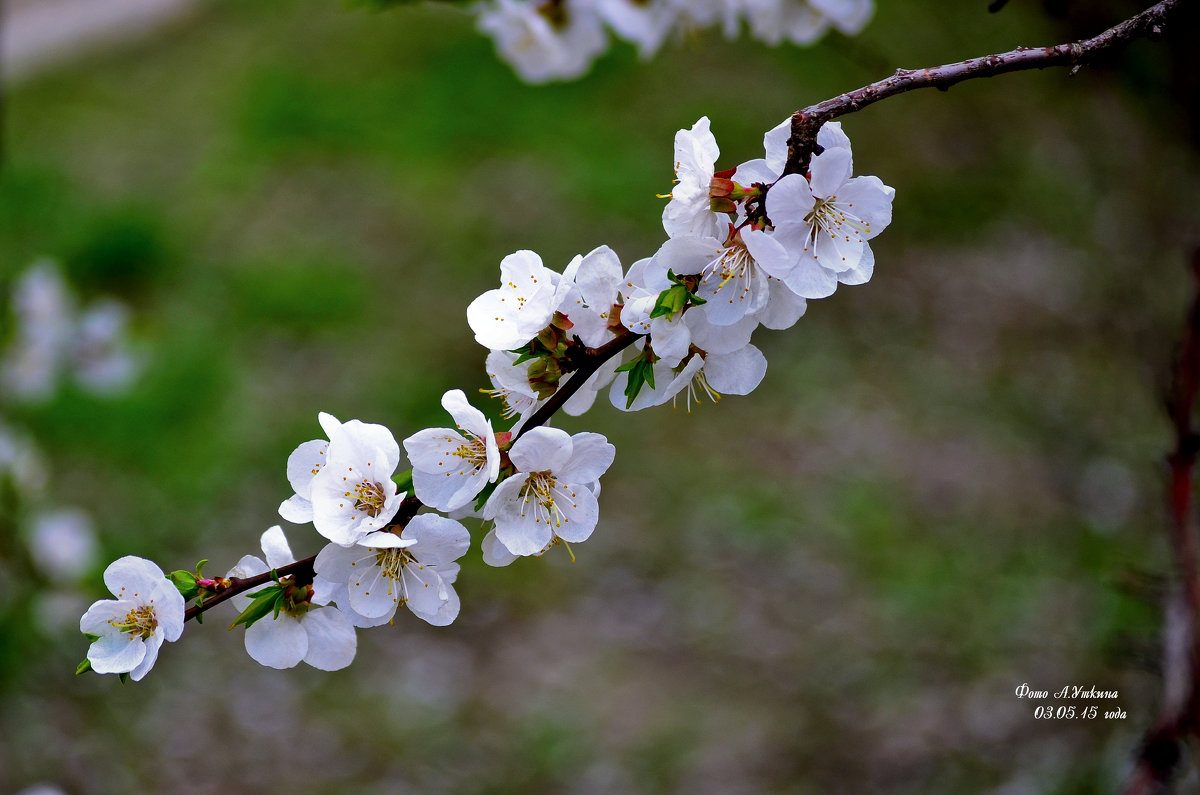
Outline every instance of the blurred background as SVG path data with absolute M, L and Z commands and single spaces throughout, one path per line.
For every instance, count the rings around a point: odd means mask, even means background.
M 523 86 L 460 9 L 431 4 L 382 11 L 328 0 L 147 2 L 104 35 L 63 36 L 70 13 L 49 14 L 38 47 L 11 34 L 48 3 L 9 0 L 0 193 L 0 340 L 17 334 L 10 306 L 19 276 L 41 257 L 55 260 L 78 305 L 122 301 L 136 373 L 126 391 L 106 395 L 66 376 L 44 400 L 0 399 L 4 424 L 41 450 L 45 470 L 36 489 L 10 474 L 0 524 L 0 792 L 46 783 L 69 793 L 346 792 L 1090 793 L 1112 791 L 1158 707 L 1161 595 L 1171 585 L 1161 485 L 1172 439 L 1161 400 L 1191 290 L 1185 265 L 1200 237 L 1200 169 L 1194 145 L 1195 28 L 1182 21 L 1170 45 L 1141 42 L 1101 68 L 1027 73 L 901 96 L 844 119 L 860 172 L 896 187 L 894 225 L 875 241 L 875 279 L 815 303 L 793 330 L 756 336 L 771 366 L 757 393 L 697 409 L 621 414 L 604 403 L 561 427 L 605 433 L 619 450 L 601 496 L 601 525 L 573 564 L 562 549 L 497 570 L 482 565 L 476 540 L 459 581 L 462 617 L 438 630 L 403 612 L 392 627 L 360 632 L 357 662 L 342 672 L 264 670 L 246 656 L 228 608 L 164 648 L 155 670 L 139 685 L 72 671 L 86 651 L 77 616 L 105 593 L 99 572 L 124 553 L 152 558 L 169 571 L 208 557 L 219 574 L 256 546 L 289 491 L 284 463 L 295 444 L 318 436 L 317 411 L 387 424 L 399 438 L 446 421 L 437 402 L 445 389 L 488 387 L 464 311 L 512 250 L 531 247 L 553 268 L 605 242 L 628 264 L 662 242 L 658 194 L 670 190 L 673 132 L 708 114 L 722 150 L 721 169 L 761 155 L 761 134 L 796 109 L 905 68 L 1088 36 L 1140 9 L 1141 3 L 1012 3 L 994 15 L 979 1 L 882 3 L 866 32 L 803 49 L 698 34 L 645 63 L 618 44 L 578 83 Z M 36 512 L 71 507 L 90 515 L 98 550 L 81 572 L 30 562 Z M 1013 692 L 1022 683 L 1048 691 L 1075 684 L 1119 691 L 1124 720 L 1041 721 Z M 311 527 L 285 526 L 298 557 L 321 547 Z

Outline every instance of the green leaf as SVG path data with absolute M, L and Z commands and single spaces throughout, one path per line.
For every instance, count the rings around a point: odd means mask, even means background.
M 85 658 L 77 666 L 75 673 L 79 675 L 93 670 L 90 660 Z
M 209 559 L 202 559 L 197 563 L 196 568 L 196 578 L 199 579 L 203 576 L 202 572 L 204 567 L 209 563 Z
M 195 597 L 199 594 L 200 590 L 196 583 L 196 575 L 190 572 L 183 570 L 177 570 L 167 574 L 167 578 L 172 582 L 182 595 L 186 601 Z
M 648 384 L 653 390 L 654 386 L 653 365 L 644 358 L 640 358 L 633 361 L 633 366 L 629 371 L 628 379 L 624 393 L 627 398 L 627 408 L 631 408 L 634 401 L 644 385 Z
M 263 588 L 252 595 L 252 602 L 237 617 L 230 627 L 230 631 L 240 624 L 248 628 L 275 610 L 277 616 L 276 603 L 283 598 L 283 588 L 277 584 Z
M 129 675 L 126 671 L 118 674 L 119 681 L 123 684 L 126 684 L 128 681 Z
M 659 294 L 655 305 L 649 315 L 651 319 L 663 316 L 671 318 L 685 307 L 691 294 L 685 285 L 676 284 Z
M 393 480 L 396 484 L 399 491 L 406 492 L 410 492 L 413 488 L 413 470 L 409 469 L 393 476 Z

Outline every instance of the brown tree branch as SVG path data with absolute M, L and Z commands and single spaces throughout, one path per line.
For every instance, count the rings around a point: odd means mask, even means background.
M 1174 451 L 1168 456 L 1170 532 L 1171 547 L 1184 587 L 1182 597 L 1166 598 L 1162 673 L 1164 694 L 1159 716 L 1143 740 L 1132 771 L 1123 791 L 1128 795 L 1149 795 L 1167 791 L 1182 755 L 1184 741 L 1200 727 L 1200 655 L 1197 646 L 1200 623 L 1200 576 L 1198 572 L 1193 492 L 1197 459 L 1200 454 L 1200 438 L 1195 430 L 1194 414 L 1200 390 L 1200 249 L 1196 249 L 1191 264 L 1195 293 L 1188 317 L 1167 405 L 1175 436 Z
M 599 368 L 606 361 L 619 353 L 644 335 L 637 334 L 625 330 L 615 338 L 594 349 L 588 349 L 582 358 L 582 362 L 572 371 L 574 375 L 536 410 L 530 417 L 516 437 L 517 439 L 527 431 L 543 424 L 574 395 Z
M 578 359 L 579 363 L 573 371 L 574 375 L 548 399 L 529 419 L 518 434 L 517 438 L 527 430 L 543 424 L 574 395 L 604 362 L 617 355 L 643 335 L 624 331 L 615 338 L 595 349 L 586 349 Z M 248 578 L 232 578 L 229 586 L 210 598 L 187 609 L 185 613 L 185 622 L 197 616 L 237 595 L 272 581 L 271 571 Z M 414 496 L 409 495 L 402 502 L 397 514 L 389 521 L 388 526 L 402 528 L 415 516 L 424 504 Z M 315 555 L 275 570 L 278 577 L 296 575 L 301 579 L 311 579 L 314 575 Z
M 1039 48 L 1020 47 L 1008 52 L 974 58 L 956 63 L 916 70 L 900 69 L 890 77 L 793 113 L 788 160 L 783 174 L 807 173 L 811 156 L 818 152 L 817 133 L 824 123 L 895 95 L 922 88 L 946 89 L 960 82 L 1013 72 L 1057 66 L 1082 66 L 1103 53 L 1117 49 L 1140 37 L 1161 35 L 1166 20 L 1181 0 L 1163 0 L 1139 14 L 1092 38 L 1078 42 Z

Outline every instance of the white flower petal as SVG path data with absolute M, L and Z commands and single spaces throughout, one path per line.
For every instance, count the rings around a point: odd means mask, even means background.
M 369 617 L 380 617 L 393 615 L 401 597 L 400 583 L 385 574 L 382 568 L 377 563 L 355 573 L 347 583 L 351 607 L 360 614 Z
M 103 635 L 89 647 L 87 658 L 91 662 L 93 670 L 99 673 L 126 673 L 132 671 L 144 658 L 147 652 L 147 645 L 141 638 L 127 632 L 113 631 Z
M 111 563 L 104 572 L 103 579 L 110 592 L 119 599 L 134 599 L 140 595 L 148 594 L 154 585 L 166 578 L 161 569 L 151 561 L 135 556 L 124 556 Z
M 414 541 L 410 554 L 423 564 L 441 565 L 450 563 L 466 553 L 470 544 L 470 535 L 466 528 L 458 522 L 435 514 L 422 514 L 413 518 L 405 528 L 401 538 Z
M 815 257 L 808 255 L 800 258 L 794 271 L 785 282 L 786 286 L 796 295 L 809 299 L 817 299 L 826 297 L 833 294 L 837 285 L 837 277 L 833 272 L 821 266 Z
M 758 386 L 765 374 L 767 367 L 767 361 L 761 352 L 754 345 L 747 345 L 743 350 L 734 353 L 709 355 L 705 360 L 704 373 L 707 381 L 711 387 L 720 393 L 742 395 L 748 394 Z
M 495 567 L 504 567 L 517 560 L 519 556 L 515 555 L 497 539 L 494 529 L 488 532 L 481 543 L 482 554 L 485 564 Z
M 770 296 L 766 305 L 754 318 L 765 327 L 774 330 L 790 329 L 806 311 L 807 302 L 804 298 L 797 295 L 782 281 L 771 279 L 770 284 Z M 730 353 L 741 348 L 742 346 L 727 350 L 716 350 L 698 346 L 712 353 Z M 744 341 L 749 343 L 749 334 Z
M 356 651 L 356 636 L 353 627 L 347 617 L 336 608 L 312 609 L 301 618 L 299 623 L 307 635 L 308 649 L 302 660 L 318 670 L 333 671 L 347 667 L 353 661 Z
M 310 500 L 299 495 L 293 495 L 292 497 L 282 502 L 279 507 L 279 515 L 287 521 L 296 524 L 305 524 L 313 521 L 313 508 Z
M 431 624 L 437 626 L 446 626 L 453 622 L 459 613 L 460 605 L 459 599 L 453 587 L 444 581 L 434 569 L 429 567 L 422 568 L 411 564 L 404 567 L 403 578 L 407 601 L 406 606 L 416 615 Z
M 510 459 L 519 472 L 554 471 L 562 467 L 571 456 L 572 450 L 571 436 L 564 431 L 556 428 L 536 427 L 523 434 L 512 446 L 509 451 Z
M 566 464 L 554 473 L 561 482 L 575 484 L 584 484 L 598 480 L 612 464 L 615 458 L 615 446 L 609 443 L 603 435 L 590 432 L 582 432 L 572 436 L 572 455 Z
M 553 527 L 548 523 L 545 511 L 530 498 L 520 498 L 506 502 L 502 507 L 496 518 L 495 530 L 497 539 L 514 554 L 525 556 L 538 554 L 551 542 L 554 532 Z
M 281 526 L 275 525 L 263 533 L 260 539 L 260 544 L 265 556 L 267 565 L 271 568 L 279 568 L 296 562 Z
M 139 681 L 150 671 L 157 659 L 159 651 L 164 641 L 164 632 L 161 626 L 155 630 L 151 636 L 143 641 L 145 652 L 141 661 L 133 668 L 129 672 L 130 679 L 135 682 Z
M 849 149 L 838 147 L 825 150 L 822 154 L 813 156 L 810 165 L 811 183 L 812 193 L 818 198 L 828 198 L 837 194 L 839 190 L 850 178 L 852 171 L 852 157 Z
M 595 495 L 588 489 L 582 486 L 569 486 L 564 483 L 563 488 L 565 493 L 557 497 L 555 503 L 561 514 L 561 520 L 552 524 L 554 535 L 572 543 L 585 541 L 595 529 L 598 519 L 598 504 Z
M 459 428 L 481 438 L 490 432 L 490 424 L 482 412 L 470 404 L 462 390 L 458 389 L 446 391 L 441 400 L 441 405 L 452 417 Z
M 323 440 L 312 440 L 299 445 L 289 456 L 287 464 L 287 476 L 290 484 L 298 496 L 308 497 L 312 479 L 325 464 L 325 453 L 330 442 Z
M 304 658 L 308 651 L 308 636 L 297 619 L 282 613 L 276 618 L 265 617 L 251 625 L 245 632 L 245 647 L 251 658 L 262 665 L 276 669 L 286 669 L 294 667 Z
M 838 274 L 838 281 L 847 285 L 859 285 L 868 282 L 873 274 L 875 258 L 870 246 L 865 244 L 861 258 L 855 267 Z

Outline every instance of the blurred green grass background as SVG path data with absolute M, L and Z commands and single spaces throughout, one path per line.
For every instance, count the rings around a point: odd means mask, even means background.
M 563 427 L 604 432 L 619 448 L 601 498 L 601 525 L 573 563 L 557 552 L 492 571 L 471 550 L 459 584 L 464 614 L 443 630 L 400 615 L 395 626 L 360 633 L 357 663 L 342 673 L 266 671 L 249 659 L 222 616 L 188 630 L 140 685 L 71 674 L 86 645 L 71 628 L 44 626 L 22 600 L 0 600 L 0 792 L 47 780 L 74 792 L 702 792 L 1110 792 L 1156 708 L 1160 578 L 1167 574 L 1160 463 L 1170 443 L 1159 396 L 1188 297 L 1186 246 L 1200 238 L 1197 161 L 1167 94 L 1162 50 L 1139 42 L 1114 70 L 1020 74 L 896 98 L 844 119 L 857 167 L 897 188 L 894 225 L 877 240 L 874 281 L 815 303 L 793 331 L 758 335 L 771 367 L 760 391 L 688 414 L 667 408 L 626 416 L 603 404 Z M 1023 2 L 989 16 L 981 3 L 884 3 L 865 34 L 801 49 L 696 36 L 644 64 L 618 45 L 578 84 L 522 86 L 460 11 L 431 5 L 378 13 L 322 0 L 216 1 L 160 39 L 91 57 L 9 89 L 0 200 L 0 275 L 7 281 L 37 256 L 55 256 L 85 296 L 115 295 L 131 303 L 149 367 L 129 397 L 107 402 L 67 388 L 48 405 L 12 409 L 52 458 L 53 499 L 85 507 L 96 518 L 107 559 L 137 553 L 176 569 L 208 556 L 221 572 L 256 545 L 288 491 L 283 464 L 294 445 L 318 435 L 317 411 L 386 423 L 400 437 L 444 421 L 437 400 L 445 389 L 487 386 L 464 307 L 494 283 L 500 258 L 519 247 L 537 250 L 551 268 L 606 242 L 628 263 L 657 248 L 674 131 L 709 115 L 727 167 L 761 155 L 761 134 L 793 110 L 905 68 L 1064 39 L 1064 25 Z M 1012 691 L 1023 682 L 1047 690 L 1074 683 L 1118 690 L 1127 720 L 1038 721 Z M 320 548 L 312 528 L 286 528 L 303 556 Z M 104 596 L 98 570 L 88 600 Z

